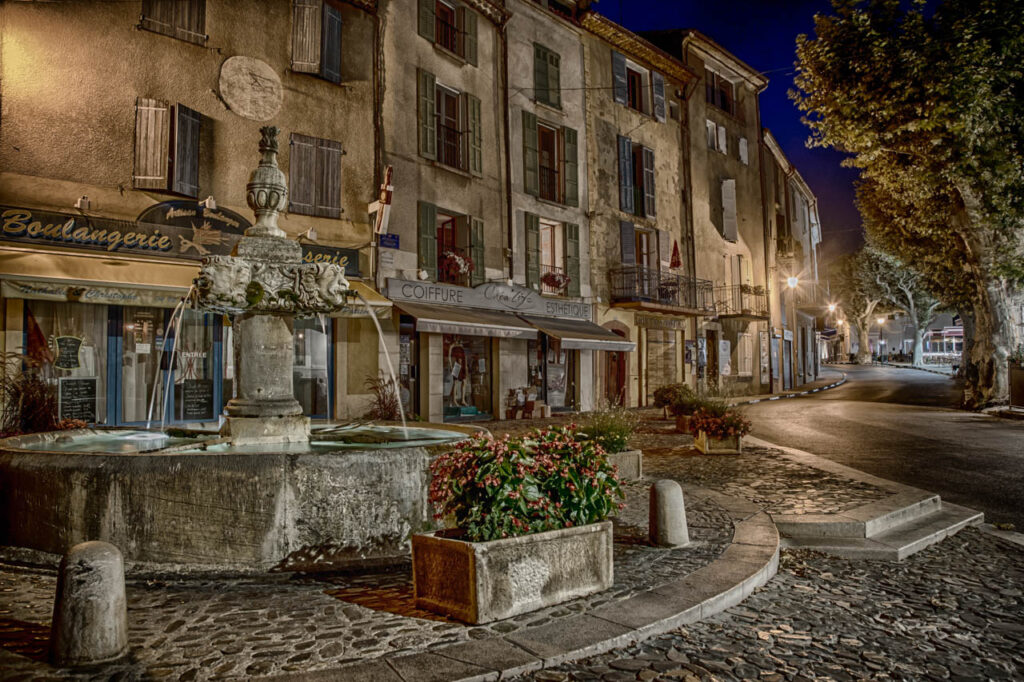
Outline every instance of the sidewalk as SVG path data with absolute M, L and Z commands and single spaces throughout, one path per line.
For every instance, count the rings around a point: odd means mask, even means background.
M 909 363 L 888 362 L 884 363 L 879 363 L 883 366 L 890 366 L 899 368 L 910 369 L 953 377 L 952 367 L 945 365 L 929 365 L 925 367 L 921 367 L 915 366 Z

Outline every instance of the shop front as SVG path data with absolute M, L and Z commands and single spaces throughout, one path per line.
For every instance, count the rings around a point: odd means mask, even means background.
M 635 345 L 591 322 L 592 305 L 545 296 L 534 290 L 492 282 L 472 288 L 389 278 L 386 295 L 395 303 L 399 336 L 399 372 L 403 400 L 408 411 L 428 420 L 462 421 L 493 418 L 515 405 L 527 406 L 540 414 L 544 407 L 554 411 L 593 408 L 593 350 L 632 350 Z
M 686 352 L 687 330 L 689 326 L 688 320 L 680 316 L 637 314 L 636 323 L 641 332 L 641 366 L 643 405 L 652 405 L 654 392 L 665 385 L 683 382 L 692 383 L 692 373 L 695 359 L 692 352 L 688 356 Z

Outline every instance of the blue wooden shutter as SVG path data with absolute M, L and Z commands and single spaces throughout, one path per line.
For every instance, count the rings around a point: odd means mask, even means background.
M 418 102 L 419 152 L 421 156 L 436 161 L 437 155 L 436 92 L 436 79 L 432 73 L 417 69 L 418 81 Z
M 568 223 L 565 227 L 566 250 L 565 255 L 565 265 L 566 273 L 570 279 L 567 289 L 567 296 L 578 297 L 581 295 L 580 288 L 581 284 L 580 279 L 580 242 L 579 225 Z
M 534 67 L 533 71 L 534 81 L 534 100 L 548 103 L 547 55 L 548 50 L 538 43 L 534 43 Z
M 523 150 L 524 192 L 534 196 L 539 195 L 539 164 L 537 118 L 533 113 L 523 110 Z
M 526 270 L 526 283 L 528 288 L 540 290 L 540 249 L 539 216 L 529 213 L 525 213 Z
M 618 140 L 619 170 L 620 210 L 631 214 L 635 213 L 633 175 L 632 143 L 629 138 L 619 135 Z
M 614 101 L 620 104 L 626 105 L 628 101 L 628 86 L 626 72 L 626 61 L 624 55 L 613 50 L 612 57 L 613 91 Z
M 620 221 L 620 251 L 622 264 L 627 265 L 634 265 L 636 262 L 636 254 L 635 231 L 633 223 L 628 221 Z
M 341 51 L 342 21 L 340 11 L 329 4 L 324 3 L 323 10 L 320 73 L 324 79 L 336 83 L 341 83 Z
M 191 197 L 197 197 L 199 192 L 198 180 L 199 170 L 199 155 L 201 120 L 201 114 L 179 103 L 175 108 L 174 149 L 173 168 L 173 191 Z
M 421 201 L 418 204 L 418 267 L 428 273 L 428 279 L 435 282 L 437 278 L 437 210 L 435 205 Z
M 659 72 L 652 72 L 653 109 L 656 119 L 660 122 L 666 121 L 665 84 L 664 77 Z

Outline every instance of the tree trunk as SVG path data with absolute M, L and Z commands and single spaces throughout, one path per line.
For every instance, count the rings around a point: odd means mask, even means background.
M 965 342 L 964 387 L 962 406 L 968 409 L 979 409 L 995 402 L 1002 402 L 1008 400 L 1008 374 L 1007 361 L 1013 342 L 1011 296 L 1006 286 L 998 282 L 978 282 L 979 290 L 972 307 L 974 326 L 973 342 L 968 346 Z
M 857 364 L 870 364 L 872 358 L 870 347 L 869 324 L 861 320 L 858 324 L 858 351 L 856 357 Z
M 959 368 L 955 375 L 963 379 L 970 354 L 970 348 L 973 344 L 974 336 L 974 320 L 973 315 L 969 309 L 960 309 L 958 312 L 961 318 L 961 322 L 963 329 L 963 336 Z
M 923 341 L 926 329 L 919 326 L 915 326 L 913 344 L 913 365 L 916 367 L 921 367 L 924 365 L 923 358 Z

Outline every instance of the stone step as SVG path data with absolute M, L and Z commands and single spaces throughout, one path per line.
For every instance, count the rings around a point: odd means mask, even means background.
M 922 517 L 914 518 L 870 538 L 860 537 L 791 537 L 783 540 L 783 547 L 812 549 L 846 558 L 858 559 L 901 560 L 954 534 L 968 525 L 977 525 L 983 522 L 983 514 L 970 509 L 946 503 L 938 510 Z
M 901 525 L 934 513 L 943 507 L 939 496 L 919 491 L 900 493 L 846 512 L 834 514 L 777 515 L 773 518 L 782 535 L 791 538 L 871 538 Z

